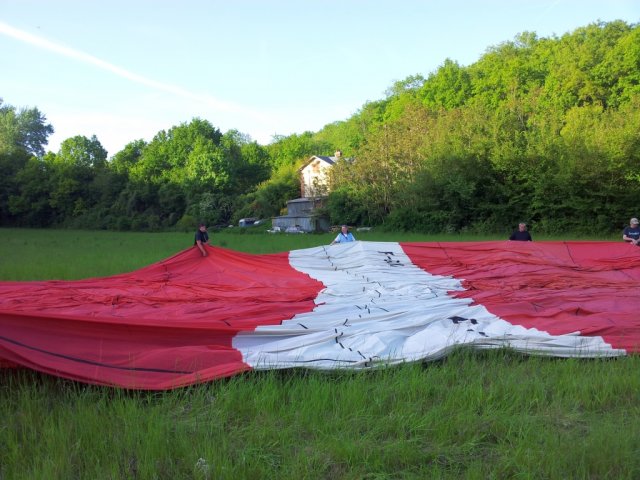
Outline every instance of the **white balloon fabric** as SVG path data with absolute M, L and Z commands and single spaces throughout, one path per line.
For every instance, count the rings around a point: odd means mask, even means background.
M 467 345 L 476 348 L 493 348 L 508 347 L 523 353 L 571 357 L 616 356 L 626 354 L 625 350 L 613 348 L 600 337 L 585 337 L 576 332 L 560 335 L 551 335 L 543 331 L 512 324 L 492 314 L 483 305 L 473 305 L 470 298 L 456 298 L 449 293 L 463 290 L 460 280 L 440 275 L 433 275 L 417 267 L 396 242 L 358 242 L 290 251 L 290 263 L 298 270 L 323 283 L 325 287 L 316 298 L 316 308 L 311 312 L 299 314 L 277 325 L 258 327 L 252 332 L 242 332 L 234 338 L 233 346 L 242 353 L 244 361 L 255 369 L 266 369 L 300 367 L 323 369 L 349 368 L 354 369 L 419 360 L 434 360 L 444 357 L 456 346 Z

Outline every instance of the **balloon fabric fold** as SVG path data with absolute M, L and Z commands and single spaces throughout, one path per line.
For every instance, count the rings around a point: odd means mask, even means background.
M 322 369 L 360 369 L 411 361 L 427 361 L 440 358 L 461 345 L 479 349 L 507 347 L 529 354 L 569 357 L 621 356 L 640 352 L 640 249 L 629 244 L 609 242 L 524 242 L 406 243 L 362 241 L 267 255 L 252 255 L 210 246 L 205 258 L 193 247 L 140 270 L 115 276 L 71 281 L 0 282 L 0 367 L 23 367 L 87 383 L 136 389 L 163 390 L 204 382 L 250 370 L 300 367 Z

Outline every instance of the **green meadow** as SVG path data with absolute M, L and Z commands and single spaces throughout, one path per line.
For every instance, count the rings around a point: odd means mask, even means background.
M 166 392 L 141 392 L 85 385 L 26 370 L 0 369 L 0 479 L 461 479 L 640 479 L 640 360 L 637 356 L 614 359 L 562 359 L 525 356 L 506 350 L 480 352 L 460 349 L 443 361 L 411 364 L 362 372 L 316 372 L 303 369 L 247 373 L 226 379 Z M 74 279 L 109 275 L 131 271 L 177 253 L 193 244 L 193 233 L 127 233 L 54 230 L 0 229 L 0 280 Z M 270 235 L 256 229 L 213 232 L 212 244 L 250 253 L 272 253 L 330 243 L 333 235 Z M 495 240 L 505 237 L 438 236 L 369 232 L 355 235 L 364 240 L 443 241 Z

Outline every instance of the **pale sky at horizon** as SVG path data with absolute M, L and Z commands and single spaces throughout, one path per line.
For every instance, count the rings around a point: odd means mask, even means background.
M 380 0 L 251 0 L 223 1 L 109 0 L 0 0 L 0 99 L 16 107 L 38 107 L 55 129 L 47 149 L 56 152 L 64 139 L 77 135 L 96 135 L 111 157 L 134 139 L 151 140 L 156 133 L 200 116 L 224 132 L 235 129 L 266 145 L 274 136 L 320 130 L 324 125 L 349 118 L 367 102 L 384 98 L 384 92 L 396 81 L 418 73 L 426 77 L 449 58 L 465 66 L 474 63 L 488 49 L 529 30 L 540 37 L 559 36 L 598 21 L 623 20 L 631 24 L 640 21 L 640 0 L 452 0 L 448 1 Z

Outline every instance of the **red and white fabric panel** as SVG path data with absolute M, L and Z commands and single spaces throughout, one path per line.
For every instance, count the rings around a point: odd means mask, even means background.
M 380 363 L 389 364 L 410 361 L 439 359 L 459 345 L 481 348 L 509 347 L 524 353 L 569 357 L 615 356 L 638 350 L 640 343 L 640 325 L 636 313 L 640 307 L 640 250 L 625 244 L 584 243 L 573 245 L 562 243 L 500 242 L 400 244 L 394 243 L 357 242 L 290 252 L 291 265 L 326 285 L 316 300 L 317 306 L 313 312 L 301 313 L 279 325 L 258 327 L 254 332 L 244 332 L 235 337 L 233 344 L 253 368 L 282 368 L 300 366 L 315 368 L 366 368 Z
M 140 389 L 167 389 L 211 380 L 249 370 L 299 367 L 323 369 L 360 369 L 401 362 L 439 359 L 461 344 L 473 348 L 509 347 L 525 353 L 566 357 L 618 356 L 640 351 L 640 295 L 640 249 L 627 244 L 608 242 L 502 242 L 424 243 L 355 242 L 268 255 L 251 255 L 213 247 L 204 259 L 194 247 L 134 273 L 77 281 L 0 282 L 0 365 L 25 367 L 84 382 Z

